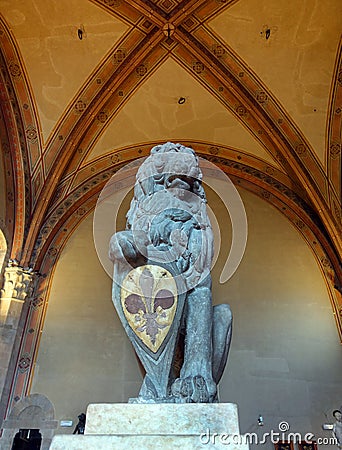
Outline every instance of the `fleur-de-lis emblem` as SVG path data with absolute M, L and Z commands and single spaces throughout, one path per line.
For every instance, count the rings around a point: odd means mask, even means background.
M 149 348 L 155 353 L 159 348 L 165 339 L 172 324 L 177 306 L 177 291 L 176 284 L 171 274 L 163 267 L 151 265 L 145 265 L 132 270 L 125 278 L 122 286 L 121 295 L 121 302 L 124 314 L 130 326 L 138 338 Z

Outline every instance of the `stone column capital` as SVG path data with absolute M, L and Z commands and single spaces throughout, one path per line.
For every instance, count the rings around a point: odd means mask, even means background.
M 5 269 L 4 274 L 4 281 L 0 296 L 1 300 L 7 299 L 11 299 L 15 301 L 23 302 L 32 296 L 38 276 L 37 272 L 36 272 L 31 268 L 24 268 L 12 262 L 11 261 Z

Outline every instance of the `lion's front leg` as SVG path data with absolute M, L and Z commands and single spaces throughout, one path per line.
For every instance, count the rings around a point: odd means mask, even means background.
M 175 381 L 172 391 L 180 401 L 205 402 L 211 402 L 216 398 L 217 389 L 212 374 L 212 328 L 213 312 L 211 292 L 211 286 L 203 286 L 203 285 L 192 290 L 187 296 L 185 314 L 185 321 L 186 332 L 184 354 L 184 360 L 179 379 Z
M 109 248 L 109 256 L 110 260 L 116 263 L 125 264 L 135 267 L 146 263 L 147 257 L 147 247 L 149 244 L 149 240 L 145 232 L 134 232 L 126 230 L 117 233 L 112 236 Z

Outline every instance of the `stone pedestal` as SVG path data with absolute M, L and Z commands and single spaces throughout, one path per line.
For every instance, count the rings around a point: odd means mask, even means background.
M 184 404 L 94 404 L 88 406 L 85 435 L 56 435 L 49 450 L 91 450 L 95 449 L 126 450 L 138 449 L 143 450 L 153 450 L 159 447 L 165 450 L 171 450 L 180 448 L 184 450 L 213 449 L 249 450 L 244 438 L 239 433 L 237 406 L 229 403 L 205 404 L 198 403 Z

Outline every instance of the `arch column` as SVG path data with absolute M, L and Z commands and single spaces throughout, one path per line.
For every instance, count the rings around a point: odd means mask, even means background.
M 8 394 L 12 377 L 12 372 L 14 368 L 17 356 L 16 351 L 18 350 L 24 324 L 20 320 L 24 311 L 28 309 L 28 305 L 32 297 L 39 276 L 32 269 L 20 267 L 15 261 L 10 261 L 4 272 L 4 281 L 0 296 L 0 339 L 1 343 L 0 350 L 0 391 L 1 395 L 0 418 L 0 423 L 4 417 L 8 399 Z

